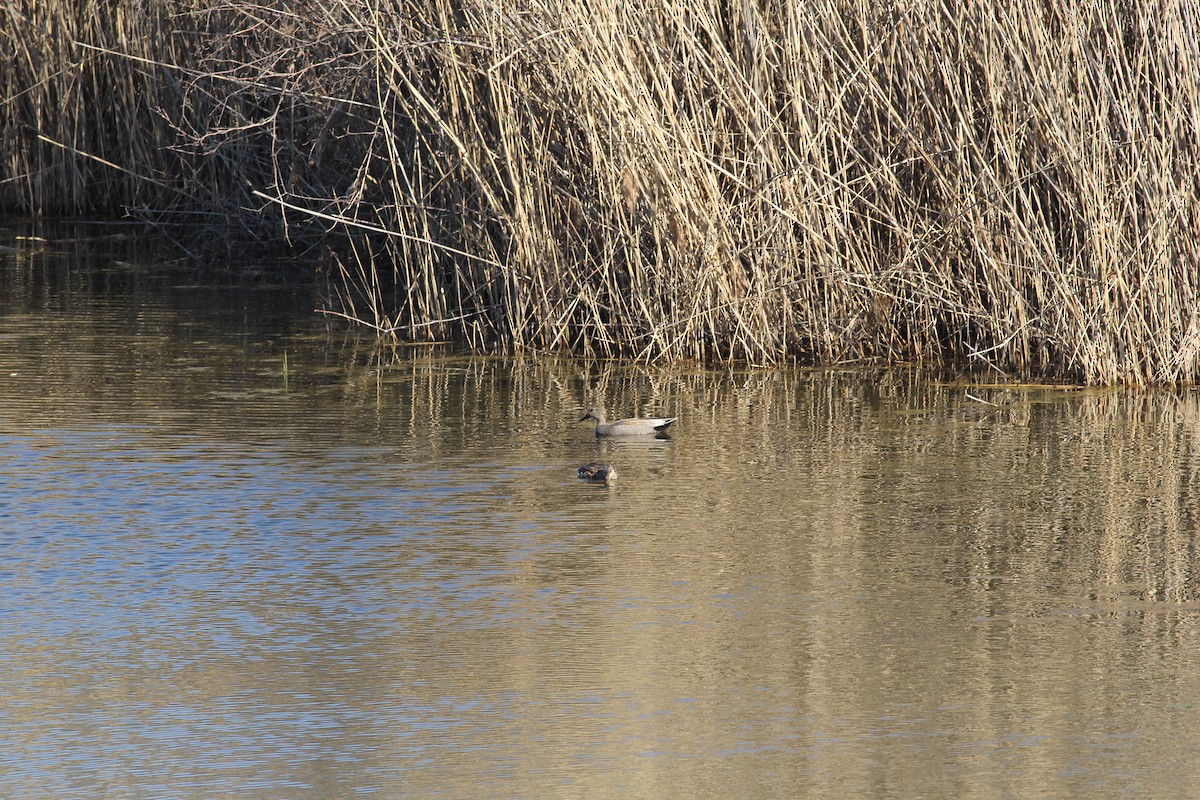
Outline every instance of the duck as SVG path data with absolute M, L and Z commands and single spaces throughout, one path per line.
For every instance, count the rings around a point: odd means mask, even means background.
M 610 483 L 618 478 L 618 473 L 615 467 L 611 463 L 591 462 L 578 468 L 577 473 L 579 478 L 590 482 L 605 483 Z
M 579 421 L 582 422 L 591 419 L 596 421 L 595 431 L 597 436 L 653 435 L 662 434 L 678 419 L 677 417 L 661 418 L 628 418 L 607 422 L 605 409 L 598 407 L 591 407 Z

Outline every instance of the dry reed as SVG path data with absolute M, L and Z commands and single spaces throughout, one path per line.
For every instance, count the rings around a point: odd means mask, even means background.
M 260 237 L 325 243 L 341 280 L 338 311 L 390 335 L 657 360 L 854 363 L 965 361 L 1004 373 L 1059 374 L 1098 384 L 1194 382 L 1200 373 L 1200 178 L 1200 30 L 1192 2 L 911 2 L 715 3 L 657 0 L 632 13 L 614 0 L 387 0 L 250 4 L 231 0 L 153 11 L 164 35 L 144 46 L 109 21 L 47 41 L 25 35 L 24 73 L 4 76 L 27 127 L 68 146 L 56 162 L 86 175 L 48 174 L 45 141 L 30 162 L 5 164 L 5 206 L 78 209 L 93 204 L 221 211 Z M 153 109 L 159 121 L 133 113 L 138 135 L 99 148 L 110 126 L 94 120 L 95 138 L 79 140 L 79 120 L 54 121 L 41 98 L 68 67 L 92 74 L 93 92 L 118 91 L 116 108 Z M 32 32 L 41 3 L 9 3 Z M 96 175 L 109 181 L 107 193 L 91 194 Z M 74 149 L 104 159 L 69 158 Z

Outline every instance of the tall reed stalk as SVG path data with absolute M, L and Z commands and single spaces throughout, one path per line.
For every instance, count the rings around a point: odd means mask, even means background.
M 394 335 L 657 360 L 813 360 L 825 363 L 962 360 L 1004 373 L 1053 373 L 1101 384 L 1196 381 L 1200 369 L 1200 25 L 1191 2 L 911 2 L 650 0 L 635 11 L 615 0 L 332 0 L 260 3 L 201 2 L 170 24 L 191 31 L 182 50 L 152 57 L 179 69 L 149 69 L 133 58 L 101 60 L 108 68 L 179 86 L 178 104 L 163 103 L 159 132 L 189 168 L 179 188 L 226 211 L 251 208 L 274 235 L 306 242 L 323 235 L 342 282 L 342 312 Z M 109 159 L 143 175 L 143 159 Z

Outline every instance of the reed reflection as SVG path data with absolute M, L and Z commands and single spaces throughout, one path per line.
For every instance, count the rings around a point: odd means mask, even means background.
M 125 795 L 329 797 L 374 790 L 413 796 L 638 796 L 677 795 L 997 797 L 1039 785 L 1047 796 L 1155 796 L 1196 778 L 1193 700 L 1200 695 L 1197 547 L 1199 395 L 992 385 L 982 379 L 909 370 L 662 370 L 529 354 L 511 358 L 463 356 L 435 347 L 389 349 L 315 325 L 277 328 L 255 313 L 205 318 L 184 291 L 158 300 L 95 302 L 73 314 L 12 301 L 0 317 L 0 501 L 7 569 L 0 585 L 0 688 L 9 699 L 0 793 L 13 798 L 85 794 L 90 786 L 121 786 Z M 624 413 L 677 416 L 670 439 L 599 440 L 579 416 L 599 402 Z M 578 465 L 612 461 L 622 477 L 606 488 L 577 480 Z

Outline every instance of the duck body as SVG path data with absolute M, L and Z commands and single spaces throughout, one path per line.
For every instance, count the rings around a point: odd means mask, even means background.
M 592 462 L 577 468 L 578 477 L 582 480 L 586 480 L 591 482 L 608 483 L 616 479 L 618 475 L 616 468 L 610 463 Z
M 603 408 L 593 407 L 581 418 L 581 422 L 591 419 L 596 421 L 596 436 L 618 436 L 663 434 L 677 419 L 676 417 L 666 418 L 628 418 L 608 422 Z

